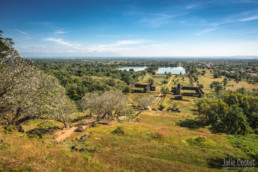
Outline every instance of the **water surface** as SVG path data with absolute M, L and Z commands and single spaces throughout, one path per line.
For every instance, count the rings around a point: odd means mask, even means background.
M 158 71 L 157 70 L 157 74 L 163 74 L 171 72 L 169 73 L 173 74 L 180 74 L 180 73 L 184 75 L 186 72 L 184 68 L 182 67 L 160 67 Z
M 133 69 L 135 71 L 141 71 L 147 68 L 148 67 L 132 67 L 128 66 L 130 67 L 122 67 L 118 69 L 121 70 L 125 70 L 130 71 L 128 70 Z

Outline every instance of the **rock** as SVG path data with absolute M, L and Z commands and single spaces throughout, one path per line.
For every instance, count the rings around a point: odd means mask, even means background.
M 82 126 L 78 126 L 77 130 L 76 128 L 75 131 L 76 132 L 84 132 L 85 131 Z
M 125 116 L 119 116 L 118 119 L 122 121 L 125 120 L 127 120 L 127 117 Z
M 156 111 L 161 111 L 157 108 L 154 108 L 151 110 Z

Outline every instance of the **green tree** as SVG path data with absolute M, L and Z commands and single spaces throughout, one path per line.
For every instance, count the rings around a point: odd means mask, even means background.
M 217 93 L 221 90 L 223 90 L 223 87 L 220 82 L 214 81 L 210 84 L 210 88 L 213 89 L 213 87 L 216 93 Z
M 169 93 L 169 89 L 167 87 L 163 87 L 161 88 L 161 92 L 163 95 L 167 95 Z
M 148 83 L 150 84 L 154 84 L 154 79 L 150 77 L 149 79 L 148 77 Z
M 67 104 L 67 100 L 65 104 L 59 103 L 66 100 L 66 94 L 65 90 L 54 77 L 48 75 L 40 71 L 33 66 L 31 61 L 21 58 L 12 47 L 13 43 L 11 39 L 3 38 L 1 36 L 0 43 L 1 47 L 0 48 L 1 62 L 2 66 L 0 70 L 0 118 L 8 125 L 16 125 L 22 122 L 32 118 L 38 118 L 42 116 L 48 117 L 52 116 L 57 113 L 60 113 Z
M 15 57 L 19 56 L 19 54 L 13 47 L 14 43 L 11 38 L 3 38 L 2 35 L 3 31 L 1 29 L 0 32 L 0 64 L 9 57 Z
M 159 105 L 160 109 L 161 110 L 162 110 L 166 108 L 165 104 L 161 104 Z
M 247 117 L 245 116 L 243 111 L 242 108 L 238 107 L 238 105 L 231 105 L 229 109 L 226 116 L 222 120 L 221 124 L 217 129 L 218 132 L 225 132 L 229 134 L 241 134 L 245 135 L 249 133 L 251 129 L 247 121 Z
M 226 78 L 224 78 L 223 83 L 223 84 L 225 88 L 228 82 L 228 79 Z

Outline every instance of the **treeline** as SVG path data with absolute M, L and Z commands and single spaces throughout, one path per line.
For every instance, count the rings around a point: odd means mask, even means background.
M 147 71 L 140 71 L 136 72 L 134 71 L 118 70 L 121 65 L 115 64 L 103 63 L 99 62 L 97 63 L 92 61 L 76 60 L 33 60 L 34 64 L 40 69 L 56 77 L 59 81 L 61 85 L 65 87 L 67 91 L 67 95 L 72 99 L 77 101 L 82 98 L 85 93 L 94 92 L 102 92 L 110 90 L 114 88 L 118 89 L 124 92 L 129 92 L 130 90 L 128 85 L 133 84 L 137 82 L 139 77 L 145 75 Z

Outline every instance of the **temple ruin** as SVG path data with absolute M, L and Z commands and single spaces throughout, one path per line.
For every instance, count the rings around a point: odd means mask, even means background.
M 181 86 L 181 84 L 178 84 L 177 87 L 172 87 L 172 92 L 176 95 L 186 96 L 201 97 L 204 93 L 204 92 L 201 87 L 193 87 Z M 191 90 L 196 92 L 184 92 L 184 90 Z

